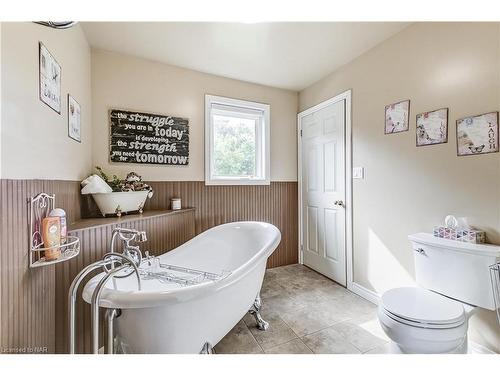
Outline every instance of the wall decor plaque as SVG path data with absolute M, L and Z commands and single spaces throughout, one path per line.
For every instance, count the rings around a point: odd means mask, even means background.
M 498 112 L 490 112 L 481 115 L 473 116 L 457 120 L 456 124 L 457 128 L 457 156 L 463 156 L 499 152 L 499 145 Z
M 68 136 L 78 142 L 81 142 L 81 108 L 79 103 L 68 93 Z
M 39 99 L 59 114 L 61 113 L 61 67 L 45 46 L 39 41 Z
M 407 100 L 385 106 L 385 134 L 389 134 L 403 132 L 409 130 L 409 120 L 410 100 Z
M 448 141 L 448 107 L 436 110 L 422 113 L 416 116 L 416 146 L 422 146 L 445 143 Z
M 186 166 L 189 162 L 189 119 L 171 116 L 115 109 L 110 109 L 110 161 L 116 162 Z

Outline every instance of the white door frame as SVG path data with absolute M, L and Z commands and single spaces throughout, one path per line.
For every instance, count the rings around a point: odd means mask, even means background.
M 346 197 L 345 208 L 345 238 L 346 260 L 346 286 L 350 291 L 353 287 L 353 260 L 352 217 L 352 143 L 351 120 L 351 91 L 350 89 L 334 97 L 318 104 L 299 113 L 297 117 L 298 161 L 298 196 L 299 240 L 299 263 L 303 265 L 303 245 L 302 210 L 302 148 L 302 139 L 301 135 L 302 125 L 302 119 L 308 115 L 341 100 L 345 100 L 345 193 Z

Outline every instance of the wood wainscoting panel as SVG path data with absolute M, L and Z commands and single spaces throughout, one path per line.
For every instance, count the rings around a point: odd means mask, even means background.
M 56 194 L 56 205 L 66 209 L 69 220 L 75 220 L 80 216 L 79 183 L 70 181 L 28 180 L 13 180 L 1 179 L 0 185 L 0 353 L 19 353 L 42 352 L 53 353 L 55 349 L 55 271 L 53 266 L 29 269 L 28 253 L 29 249 L 28 220 L 28 198 L 43 192 Z
M 183 181 L 169 182 L 164 181 L 160 182 L 148 182 L 153 188 L 155 192 L 153 197 L 147 201 L 145 209 L 165 209 L 170 207 L 170 199 L 174 197 L 181 197 L 183 207 L 196 207 L 196 230 L 197 234 L 217 225 L 229 222 L 251 220 L 269 222 L 278 227 L 281 232 L 282 237 L 280 245 L 269 259 L 267 264 L 268 268 L 298 263 L 298 182 L 273 182 L 269 185 L 208 186 L 202 181 Z
M 145 216 L 136 215 L 121 222 L 108 223 L 101 225 L 93 225 L 98 220 L 93 220 L 90 227 L 69 231 L 71 235 L 79 237 L 81 242 L 81 250 L 78 256 L 69 261 L 55 265 L 55 321 L 56 353 L 68 353 L 69 349 L 68 342 L 68 291 L 73 280 L 84 267 L 102 258 L 104 254 L 110 251 L 109 247 L 113 229 L 118 226 L 125 228 L 132 228 L 145 231 L 148 237 L 147 242 L 140 244 L 142 252 L 149 251 L 151 255 L 158 255 L 177 247 L 195 236 L 195 209 L 190 209 L 184 210 Z M 97 271 L 82 281 L 77 297 L 76 320 L 77 324 L 76 334 L 77 340 L 76 353 L 91 353 L 90 331 L 91 327 L 90 314 L 90 305 L 83 301 L 81 292 L 87 281 L 98 272 Z M 101 343 L 102 343 L 104 326 L 102 322 L 103 314 L 101 314 Z
M 86 265 L 98 259 L 106 252 L 111 236 L 112 227 L 96 227 L 77 234 L 82 239 L 82 251 L 80 255 L 67 263 L 34 269 L 28 269 L 28 198 L 42 192 L 56 194 L 56 206 L 64 208 L 70 223 L 80 219 L 81 211 L 86 210 L 90 200 L 80 197 L 80 181 L 25 180 L 13 180 L 1 179 L 0 184 L 0 353 L 41 351 L 50 353 L 67 351 L 67 295 L 69 286 L 74 276 Z M 171 197 L 180 197 L 184 207 L 195 207 L 183 220 L 174 220 L 168 216 L 137 222 L 130 222 L 123 225 L 142 228 L 148 232 L 149 242 L 142 249 L 149 249 L 153 255 L 174 248 L 195 235 L 214 226 L 232 221 L 255 220 L 272 223 L 280 229 L 282 236 L 280 245 L 268 261 L 269 268 L 298 262 L 297 197 L 297 182 L 273 182 L 267 186 L 207 186 L 202 182 L 151 182 L 156 194 L 148 202 L 144 210 L 160 210 L 169 208 Z M 88 309 L 79 298 L 77 323 L 80 340 L 77 347 L 78 352 L 90 352 L 88 337 L 81 333 L 89 330 L 90 323 Z M 190 219 L 193 225 L 187 225 Z

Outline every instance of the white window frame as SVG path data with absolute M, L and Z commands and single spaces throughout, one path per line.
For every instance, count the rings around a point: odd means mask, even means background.
M 270 105 L 266 104 L 212 95 L 205 95 L 205 185 L 270 185 Z M 212 112 L 215 111 L 214 105 L 234 107 L 236 113 L 239 109 L 253 111 L 261 111 L 263 114 L 263 123 L 257 127 L 256 132 L 257 143 L 256 146 L 256 168 L 261 170 L 258 177 L 253 178 L 249 177 L 221 178 L 214 177 L 212 173 L 213 167 L 212 157 L 213 151 L 213 135 Z

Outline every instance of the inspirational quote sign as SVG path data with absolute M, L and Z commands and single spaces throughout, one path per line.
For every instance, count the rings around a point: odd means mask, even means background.
M 188 119 L 170 116 L 113 109 L 110 112 L 110 160 L 114 162 L 173 165 L 189 165 L 189 123 Z

